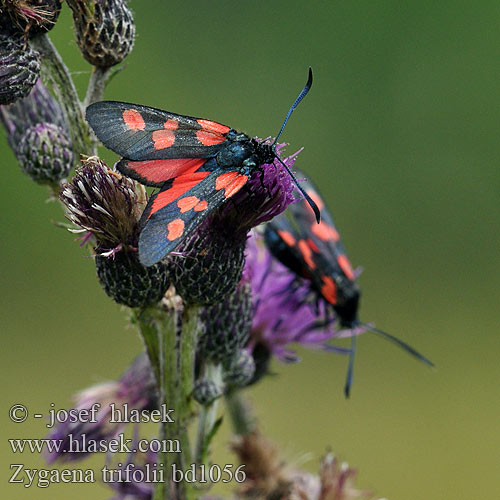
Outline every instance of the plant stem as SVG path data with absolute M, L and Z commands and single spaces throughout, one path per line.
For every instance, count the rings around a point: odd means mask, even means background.
M 218 398 L 208 405 L 202 406 L 199 417 L 198 424 L 198 429 L 196 443 L 195 457 L 197 465 L 202 465 L 205 460 L 206 450 L 206 442 L 213 428 L 216 421 L 218 402 Z M 216 383 L 218 386 L 222 386 L 222 368 L 220 364 L 207 363 L 204 370 L 204 375 L 203 377 Z
M 79 159 L 81 154 L 87 154 L 93 151 L 88 127 L 85 121 L 80 101 L 68 69 L 47 34 L 42 34 L 30 40 L 32 47 L 39 52 L 42 58 L 44 75 L 51 83 L 58 99 L 64 110 L 72 140 L 75 159 Z
M 177 429 L 178 424 L 177 407 L 175 399 L 176 394 L 175 387 L 175 362 L 177 330 L 177 311 L 174 307 L 164 310 L 159 307 L 136 312 L 137 323 L 142 337 L 157 381 L 159 406 L 166 405 L 166 409 L 174 409 L 174 423 L 163 423 L 160 427 L 160 440 L 177 439 L 178 434 Z M 154 500 L 168 500 L 175 499 L 175 492 L 172 480 L 172 467 L 176 456 L 169 453 L 160 453 L 158 457 L 158 468 L 162 470 L 164 481 L 155 484 Z
M 164 452 L 158 456 L 158 462 L 161 466 L 165 481 L 156 485 L 153 500 L 189 500 L 192 496 L 192 490 L 186 482 L 172 483 L 172 468 L 174 464 L 180 470 L 184 471 L 191 462 L 191 451 L 187 429 L 192 416 L 191 405 L 191 395 L 194 383 L 194 368 L 196 340 L 199 328 L 198 309 L 193 308 L 184 311 L 181 324 L 179 320 L 180 309 L 174 306 L 162 308 L 161 306 L 136 312 L 137 323 L 155 374 L 158 386 L 159 404 L 174 410 L 174 423 L 162 423 L 160 431 L 160 440 L 179 440 L 181 454 Z
M 231 420 L 233 426 L 234 434 L 241 435 L 249 434 L 256 429 L 256 420 L 252 413 L 252 410 L 249 402 L 242 397 L 241 390 L 234 389 L 227 392 L 225 398 Z
M 106 86 L 112 76 L 113 76 L 114 72 L 111 67 L 105 68 L 98 67 L 94 67 L 90 77 L 86 95 L 84 101 L 84 109 L 89 105 L 102 99 L 104 92 Z

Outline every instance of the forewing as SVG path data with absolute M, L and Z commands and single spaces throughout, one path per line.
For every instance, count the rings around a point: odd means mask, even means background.
M 129 103 L 114 101 L 102 101 L 90 105 L 86 111 L 86 119 L 101 142 L 109 149 L 127 159 L 135 161 L 189 158 L 209 158 L 217 154 L 226 140 L 226 136 L 230 128 L 224 125 L 208 120 L 172 113 L 154 108 Z
M 220 206 L 246 184 L 248 177 L 236 171 L 225 171 L 219 168 L 218 171 L 190 173 L 179 176 L 166 184 L 162 190 L 151 198 L 141 220 L 142 229 L 139 239 L 139 258 L 143 265 L 150 266 L 156 263 L 177 247 L 191 231 L 197 227 L 211 212 Z

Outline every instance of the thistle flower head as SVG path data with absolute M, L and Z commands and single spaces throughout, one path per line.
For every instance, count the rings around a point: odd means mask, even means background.
M 289 174 L 279 160 L 275 158 L 273 163 L 263 165 L 252 174 L 245 187 L 235 194 L 231 203 L 226 204 L 219 213 L 215 215 L 213 223 L 234 233 L 242 233 L 247 234 L 250 229 L 270 220 L 277 215 L 283 212 L 294 199 L 295 186 Z M 291 170 L 300 151 L 289 156 L 280 160 Z M 281 143 L 276 146 L 276 151 L 279 157 L 285 147 L 286 143 Z M 266 142 L 259 139 L 258 142 Z
M 98 157 L 90 157 L 85 161 L 71 182 L 64 185 L 59 197 L 67 209 L 67 218 L 79 228 L 76 232 L 83 231 L 95 238 L 97 275 L 106 293 L 118 303 L 131 307 L 145 307 L 160 301 L 170 284 L 168 265 L 161 262 L 149 267 L 143 266 L 139 261 L 137 253 L 138 219 L 145 202 L 144 189 L 133 181 L 111 170 Z
M 94 66 L 107 68 L 120 63 L 129 54 L 133 47 L 135 35 L 135 26 L 132 13 L 125 0 L 66 0 L 73 13 L 77 42 L 84 58 Z
M 100 384 L 89 388 L 76 395 L 76 410 L 90 410 L 95 405 L 99 405 L 96 415 L 96 423 L 68 422 L 61 423 L 48 435 L 49 439 L 62 440 L 61 450 L 69 449 L 68 443 L 70 438 L 80 443 L 86 438 L 88 443 L 90 439 L 109 439 L 118 434 L 123 428 L 124 424 L 110 422 L 111 408 L 112 402 L 117 409 L 123 410 L 123 404 L 127 403 L 129 409 L 150 410 L 158 407 L 156 384 L 151 366 L 145 353 L 137 357 L 118 381 Z M 85 457 L 87 453 L 73 453 L 60 451 L 48 453 L 46 457 L 49 463 L 59 460 L 64 461 L 73 461 Z
M 175 260 L 180 263 L 173 279 L 177 291 L 187 303 L 207 305 L 218 303 L 234 291 L 241 279 L 244 263 L 244 253 L 248 230 L 270 219 L 284 210 L 293 200 L 293 183 L 288 173 L 278 160 L 270 164 L 264 164 L 253 173 L 246 185 L 218 210 L 206 219 L 198 228 L 177 250 L 183 255 Z M 293 165 L 296 154 L 282 160 L 290 169 Z M 280 152 L 284 144 L 279 144 L 276 149 Z
M 19 99 L 27 96 L 39 78 L 41 65 L 38 52 L 30 48 L 19 35 L 2 33 L 0 35 L 0 104 L 9 104 Z

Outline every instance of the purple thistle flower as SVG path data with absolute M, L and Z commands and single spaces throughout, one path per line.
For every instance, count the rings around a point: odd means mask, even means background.
M 90 454 L 83 449 L 84 443 L 90 444 L 91 440 L 111 439 L 121 432 L 126 424 L 110 422 L 112 404 L 123 413 L 123 405 L 127 404 L 128 412 L 133 409 L 142 410 L 151 410 L 157 408 L 158 404 L 156 389 L 156 384 L 150 363 L 146 354 L 138 355 L 131 365 L 118 381 L 103 383 L 89 388 L 76 395 L 76 403 L 75 410 L 89 410 L 96 404 L 100 405 L 96 413 L 96 422 L 63 422 L 53 429 L 48 438 L 62 443 L 59 452 L 46 453 L 47 462 L 52 463 L 57 460 L 64 461 L 76 461 Z M 62 451 L 69 450 L 71 440 L 73 444 L 73 451 L 75 451 L 75 442 L 78 445 L 80 452 Z
M 105 163 L 97 157 L 89 157 L 83 163 L 70 183 L 64 184 L 60 196 L 61 201 L 67 208 L 67 218 L 79 228 L 73 232 L 91 232 L 100 247 L 114 248 L 121 244 L 126 245 L 136 246 L 138 229 L 137 225 L 139 217 L 145 201 L 144 190 L 133 181 L 109 169 Z
M 282 361 L 293 362 L 298 360 L 295 352 L 288 347 L 294 343 L 341 353 L 349 353 L 348 349 L 333 346 L 327 343 L 330 339 L 350 336 L 350 331 L 340 331 L 335 328 L 335 316 L 326 312 L 324 303 L 315 304 L 311 302 L 309 285 L 297 279 L 295 275 L 279 262 L 273 258 L 258 236 L 253 235 L 248 241 L 245 273 L 250 276 L 254 310 L 249 347 L 255 350 L 265 348 Z
M 237 234 L 242 233 L 247 234 L 250 229 L 270 220 L 284 211 L 295 199 L 293 193 L 296 188 L 288 172 L 278 160 L 274 159 L 273 163 L 261 165 L 259 169 L 254 172 L 243 189 L 236 193 L 231 202 L 227 203 L 213 218 L 215 224 L 219 223 L 223 227 Z M 291 170 L 301 149 L 288 157 L 281 160 Z M 276 146 L 276 152 L 281 158 L 281 154 L 287 144 L 281 143 Z M 256 139 L 260 142 L 266 142 L 267 140 Z

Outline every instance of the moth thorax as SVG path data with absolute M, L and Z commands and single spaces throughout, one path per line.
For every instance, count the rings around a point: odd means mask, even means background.
M 247 160 L 255 154 L 255 147 L 250 140 L 240 141 L 230 143 L 217 154 L 217 163 L 223 167 L 240 167 Z
M 269 144 L 265 144 L 257 143 L 258 148 L 257 149 L 259 153 L 260 159 L 259 163 L 261 164 L 265 164 L 272 163 L 277 155 L 274 146 Z

